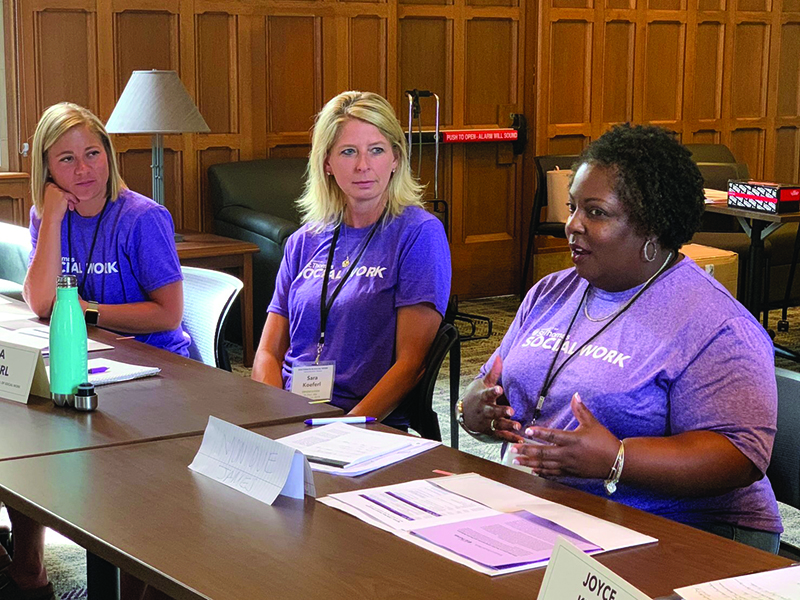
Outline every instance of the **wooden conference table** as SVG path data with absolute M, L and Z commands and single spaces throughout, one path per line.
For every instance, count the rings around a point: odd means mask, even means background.
M 543 568 L 492 578 L 468 569 L 307 497 L 304 501 L 279 497 L 271 507 L 187 469 L 201 442 L 200 436 L 0 462 L 0 499 L 177 599 L 228 600 L 275 597 L 294 599 L 418 598 L 423 599 L 535 598 L 544 574 Z M 437 476 L 433 468 L 457 473 L 474 472 L 656 537 L 659 543 L 598 555 L 600 561 L 652 597 L 671 594 L 674 587 L 790 565 L 790 561 L 601 498 L 586 494 L 441 446 L 411 459 L 355 479 L 315 473 L 317 495 Z M 302 424 L 256 428 L 257 432 L 276 438 L 298 431 Z
M 84 413 L 54 405 L 50 399 L 32 396 L 27 405 L 0 399 L 0 460 L 70 451 L 203 433 L 209 414 L 244 427 L 297 421 L 316 416 L 333 416 L 342 414 L 341 410 L 326 404 L 310 404 L 300 397 L 132 340 L 119 340 L 115 334 L 93 327 L 90 331 L 91 338 L 114 346 L 113 350 L 90 352 L 90 359 L 103 357 L 127 363 L 161 367 L 161 373 L 157 376 L 98 387 L 99 408 L 96 412 Z

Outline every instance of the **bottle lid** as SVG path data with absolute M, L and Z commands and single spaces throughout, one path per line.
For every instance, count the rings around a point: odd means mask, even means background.
M 87 382 L 78 385 L 74 398 L 74 409 L 81 411 L 92 411 L 96 409 L 98 405 L 98 398 L 95 390 L 95 386 L 91 383 Z
M 74 275 L 60 275 L 57 280 L 57 288 L 72 288 L 77 287 L 77 277 Z

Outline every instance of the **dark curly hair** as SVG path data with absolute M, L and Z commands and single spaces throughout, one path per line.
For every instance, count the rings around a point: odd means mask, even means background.
M 676 251 L 699 229 L 704 206 L 703 177 L 691 157 L 690 151 L 677 141 L 672 133 L 662 127 L 626 124 L 615 126 L 589 145 L 579 157 L 573 171 L 585 163 L 608 168 L 613 182 L 614 191 L 626 209 L 630 220 L 638 234 L 648 236 L 655 235 L 662 247 Z

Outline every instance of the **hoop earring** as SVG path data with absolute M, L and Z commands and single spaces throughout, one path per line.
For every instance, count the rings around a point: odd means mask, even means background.
M 644 245 L 643 249 L 643 253 L 644 259 L 648 262 L 653 262 L 658 254 L 658 250 L 655 244 L 651 239 L 647 239 Z M 652 256 L 648 256 L 648 248 L 649 244 L 652 248 L 653 252 Z

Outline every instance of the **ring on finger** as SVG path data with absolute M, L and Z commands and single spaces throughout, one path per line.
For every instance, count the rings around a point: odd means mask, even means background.
M 496 419 L 492 419 L 490 423 L 490 428 L 492 432 L 495 432 L 496 430 Z

